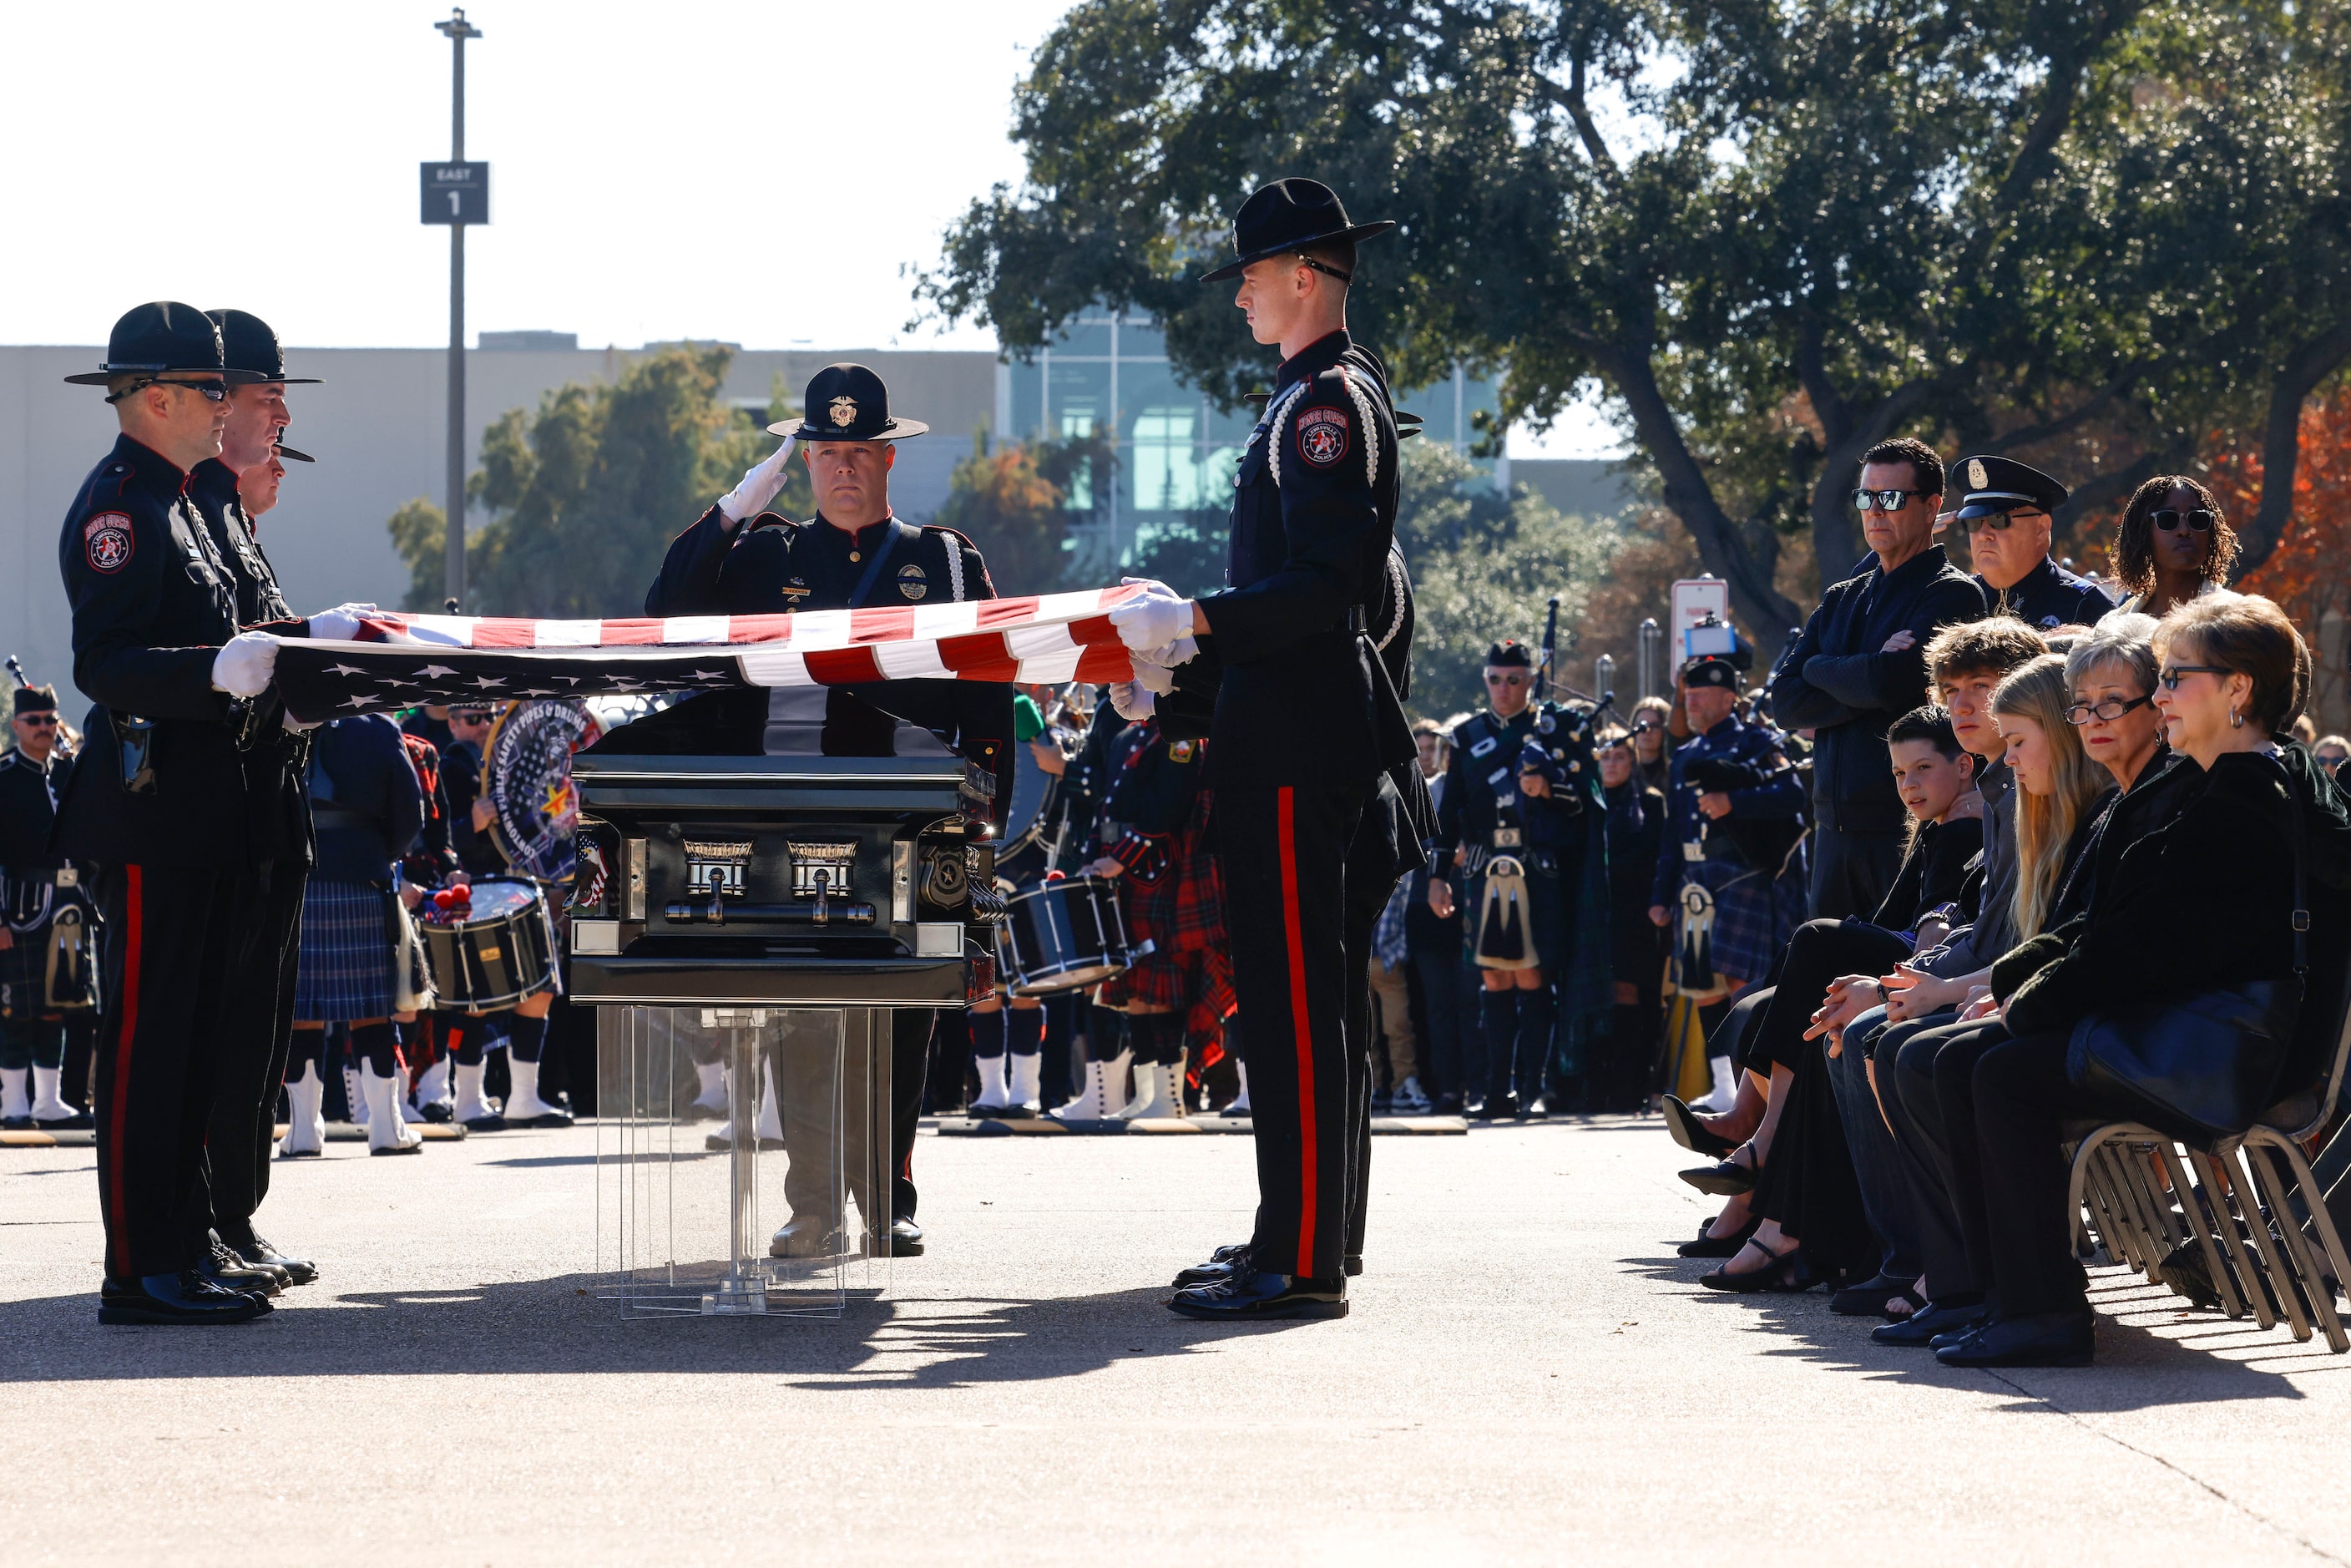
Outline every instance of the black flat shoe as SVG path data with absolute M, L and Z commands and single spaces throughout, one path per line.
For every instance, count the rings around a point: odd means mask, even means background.
M 1678 1096 L 1669 1093 L 1663 1098 L 1662 1113 L 1669 1134 L 1679 1146 L 1707 1157 L 1719 1159 L 1740 1146 L 1734 1142 L 1704 1127 L 1696 1113 Z
M 36 1130 L 52 1133 L 65 1131 L 91 1130 L 94 1126 L 94 1119 L 89 1112 L 78 1112 L 64 1118 L 47 1119 L 34 1118 L 31 1124 Z
M 893 1222 L 890 1231 L 891 1257 L 910 1257 L 922 1255 L 925 1250 L 925 1238 L 921 1228 L 912 1218 L 901 1218 Z
M 1173 1282 L 1175 1289 L 1182 1290 L 1227 1280 L 1239 1269 L 1246 1266 L 1249 1243 L 1223 1245 L 1214 1249 L 1209 1260 L 1202 1264 L 1186 1267 L 1179 1271 Z
M 1713 1166 L 1685 1170 L 1678 1173 L 1680 1178 L 1698 1190 L 1718 1197 L 1734 1197 L 1751 1192 L 1755 1186 L 1757 1173 L 1754 1167 L 1727 1158 Z
M 1518 1120 L 1547 1120 L 1552 1113 L 1547 1099 L 1539 1095 L 1524 1103 L 1518 1113 Z
M 274 1270 L 284 1275 L 287 1283 L 297 1286 L 314 1282 L 318 1277 L 318 1270 L 312 1260 L 284 1254 L 256 1233 L 246 1243 L 229 1242 L 233 1251 L 248 1265 Z
M 1842 1288 L 1832 1296 L 1831 1312 L 1838 1315 L 1882 1317 L 1887 1299 L 1911 1289 L 1912 1281 L 1890 1279 L 1881 1273 L 1859 1284 Z
M 1989 1307 L 1981 1301 L 1959 1305 L 1931 1304 L 1925 1310 L 1902 1320 L 1883 1324 L 1871 1332 L 1871 1339 L 1879 1344 L 1928 1348 L 1938 1335 L 1970 1332 L 1989 1315 Z
M 1226 1280 L 1177 1292 L 1167 1303 L 1170 1310 L 1186 1317 L 1209 1321 L 1266 1321 L 1304 1318 L 1343 1318 L 1348 1312 L 1344 1277 L 1322 1279 L 1250 1270 Z
M 1935 1352 L 1941 1364 L 1962 1367 L 2027 1367 L 2089 1365 L 2093 1361 L 2095 1312 L 2087 1311 L 2037 1314 L 1990 1321 L 1965 1338 Z
M 1706 1289 L 1730 1293 L 1752 1293 L 1794 1290 L 1795 1265 L 1800 1246 L 1791 1246 L 1784 1251 L 1773 1254 L 1767 1246 L 1750 1236 L 1732 1260 L 1750 1248 L 1763 1254 L 1768 1260 L 1761 1268 L 1733 1274 L 1726 1267 L 1701 1276 L 1698 1282 Z
M 155 1274 L 127 1281 L 107 1277 L 102 1285 L 98 1316 L 99 1323 L 168 1326 L 196 1326 L 240 1323 L 266 1315 L 273 1310 L 266 1297 L 216 1285 L 193 1269 L 176 1273 Z
M 1711 1237 L 1703 1233 L 1696 1239 L 1680 1244 L 1677 1249 L 1677 1255 L 1684 1258 L 1697 1259 L 1729 1258 L 1735 1256 L 1760 1227 L 1761 1217 L 1750 1217 L 1744 1226 L 1731 1235 L 1721 1237 Z
M 506 1130 L 508 1124 L 502 1116 L 494 1113 L 464 1121 L 461 1125 L 468 1134 L 496 1133 Z
M 214 1239 L 205 1257 L 197 1266 L 195 1272 L 214 1284 L 229 1290 L 273 1297 L 282 1291 L 283 1283 L 276 1271 L 249 1266 L 224 1243 Z

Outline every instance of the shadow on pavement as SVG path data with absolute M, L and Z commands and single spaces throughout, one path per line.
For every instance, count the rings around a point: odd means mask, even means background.
M 904 1297 L 852 1301 L 840 1320 L 678 1318 L 622 1321 L 617 1302 L 595 1299 L 596 1276 L 579 1275 L 454 1291 L 329 1293 L 323 1283 L 289 1291 L 272 1316 L 250 1324 L 211 1329 L 105 1327 L 95 1322 L 95 1292 L 0 1302 L 0 1384 L 171 1378 L 610 1373 L 752 1373 L 783 1376 L 810 1389 L 929 1388 L 1040 1382 L 1081 1375 L 1122 1360 L 1183 1354 L 1202 1342 L 1303 1326 L 1292 1322 L 1234 1325 L 1194 1322 L 1165 1311 L 1165 1287 L 1044 1300 Z

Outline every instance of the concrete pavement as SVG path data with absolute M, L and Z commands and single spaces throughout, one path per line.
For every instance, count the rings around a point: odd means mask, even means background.
M 1705 1213 L 1658 1124 L 1602 1120 L 1378 1141 L 1369 1263 L 1346 1321 L 1233 1329 L 1180 1321 L 1160 1306 L 1173 1269 L 1245 1232 L 1254 1188 L 1243 1138 L 925 1138 L 916 1155 L 931 1254 L 896 1263 L 890 1294 L 836 1321 L 623 1321 L 593 1296 L 594 1132 L 507 1133 L 386 1161 L 349 1144 L 279 1172 L 263 1228 L 327 1270 L 268 1321 L 237 1330 L 99 1329 L 91 1312 L 100 1247 L 89 1149 L 0 1150 L 0 1403 L 13 1484 L 0 1512 L 0 1561 L 208 1563 L 389 1558 L 461 1563 L 636 1562 L 754 1554 L 810 1562 L 1187 1561 L 1235 1552 L 1309 1565 L 1379 1560 L 1772 1563 L 1867 1561 L 2351 1561 L 2351 1358 L 2179 1308 L 2172 1298 L 2105 1273 L 2097 1367 L 1991 1376 L 1876 1347 L 1822 1297 L 1716 1298 L 1670 1250 Z

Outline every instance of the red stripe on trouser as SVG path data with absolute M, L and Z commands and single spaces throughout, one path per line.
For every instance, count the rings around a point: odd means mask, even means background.
M 141 865 L 126 864 L 125 953 L 120 1000 L 117 1011 L 111 1103 L 108 1108 L 110 1137 L 107 1156 L 110 1176 L 108 1197 L 114 1255 L 112 1260 L 118 1276 L 129 1276 L 132 1254 L 126 1206 L 125 1154 L 131 1042 L 137 1027 L 143 941 L 143 878 Z
M 1301 933 L 1294 832 L 1294 790 L 1285 786 L 1278 791 L 1279 854 L 1282 890 L 1284 930 L 1289 968 L 1291 1010 L 1299 1073 L 1299 1113 L 1301 1178 L 1301 1219 L 1296 1275 L 1312 1275 L 1317 1198 L 1317 1137 L 1313 1055 Z

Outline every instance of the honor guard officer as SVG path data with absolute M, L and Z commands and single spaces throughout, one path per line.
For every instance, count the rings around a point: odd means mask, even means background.
M 897 441 L 925 434 L 926 424 L 892 417 L 883 379 L 862 365 L 842 362 L 820 371 L 806 388 L 803 420 L 768 427 L 787 441 L 674 542 L 644 606 L 648 616 L 768 613 L 983 600 L 997 597 L 977 547 L 952 528 L 907 525 L 892 515 L 887 481 Z M 808 695 L 826 756 L 891 756 L 902 723 L 927 729 L 994 779 L 997 800 L 1010 800 L 1013 690 L 1009 684 L 907 679 L 781 695 L 780 701 Z M 934 1022 L 931 1009 L 898 1009 L 893 1015 L 893 1253 L 911 1256 L 923 1249 L 911 1165 Z M 631 728 L 652 736 L 670 732 L 684 750 L 706 744 L 689 737 L 695 727 L 738 713 L 747 698 L 768 713 L 769 694 L 764 691 L 699 697 Z M 782 486 L 784 464 L 798 444 L 811 481 L 819 515 L 803 524 L 763 510 Z
M 92 1126 L 91 1118 L 64 1100 L 61 1092 L 66 1041 L 65 1009 L 89 1005 L 97 933 L 81 899 L 83 872 L 50 852 L 48 843 L 56 806 L 70 777 L 72 759 L 59 747 L 57 701 L 50 688 L 27 685 L 12 693 L 14 747 L 0 757 L 0 1127 L 53 1131 Z
M 307 1283 L 317 1276 L 311 1261 L 280 1253 L 253 1229 L 253 1216 L 267 1193 L 277 1103 L 290 1050 L 300 915 L 314 851 L 309 803 L 304 783 L 309 740 L 278 723 L 261 723 L 242 737 L 250 848 L 257 902 L 249 943 L 230 985 L 218 1081 L 207 1141 L 214 1231 L 245 1265 L 276 1273 L 281 1283 Z M 258 379 L 231 387 L 220 455 L 198 464 L 187 490 L 233 579 L 241 630 L 295 621 L 258 539 L 256 517 L 276 502 L 280 434 L 289 421 L 284 392 L 288 384 L 316 384 L 316 378 L 287 377 L 277 336 L 268 324 L 247 311 L 230 309 L 206 312 L 220 332 L 228 370 Z
M 1366 904 L 1376 914 L 1410 854 L 1382 797 L 1384 773 L 1417 755 L 1387 671 L 1364 631 L 1386 580 L 1396 494 L 1396 424 L 1383 367 L 1347 335 L 1344 305 L 1357 244 L 1395 225 L 1350 224 L 1335 193 L 1311 180 L 1283 179 L 1255 192 L 1234 219 L 1235 261 L 1203 279 L 1242 278 L 1236 298 L 1259 342 L 1280 345 L 1283 359 L 1272 397 L 1250 434 L 1236 479 L 1226 592 L 1193 602 L 1158 585 L 1111 614 L 1128 647 L 1162 664 L 1180 664 L 1196 650 L 1206 667 L 1176 682 L 1214 687 L 1207 780 L 1215 791 L 1210 831 L 1222 876 L 1250 1086 L 1261 1203 L 1243 1271 L 1177 1293 L 1169 1305 L 1183 1315 L 1217 1319 L 1344 1314 L 1344 1272 L 1358 1174 L 1353 1099 L 1370 1091 L 1358 1020 L 1368 1017 Z M 1374 891 L 1350 887 L 1351 869 L 1379 862 L 1387 871 Z M 1366 952 L 1351 956 L 1351 927 L 1361 924 Z
M 235 578 L 187 492 L 193 469 L 220 453 L 231 382 L 258 379 L 228 370 L 214 323 L 186 304 L 164 301 L 134 308 L 115 325 L 103 370 L 66 379 L 107 387 L 122 434 L 84 484 L 63 524 L 58 558 L 73 617 L 74 684 L 94 698 L 86 746 L 59 807 L 52 852 L 101 863 L 98 898 L 108 925 L 97 1090 L 97 1160 L 106 1246 L 101 1322 L 214 1323 L 247 1321 L 270 1310 L 265 1295 L 222 1287 L 202 1271 L 212 1257 L 204 1146 L 238 951 L 256 916 L 248 866 L 256 856 L 237 728 L 269 678 L 266 637 L 239 638 Z
M 2044 631 L 2064 625 L 2093 625 L 2114 608 L 2114 601 L 2096 584 L 2064 569 L 2050 557 L 2053 511 L 2068 498 L 2068 488 L 2052 477 L 2021 462 L 1995 455 L 1966 458 L 1954 470 L 1965 491 L 1954 525 L 1972 544 L 1971 566 L 1996 613 L 2012 614 Z

